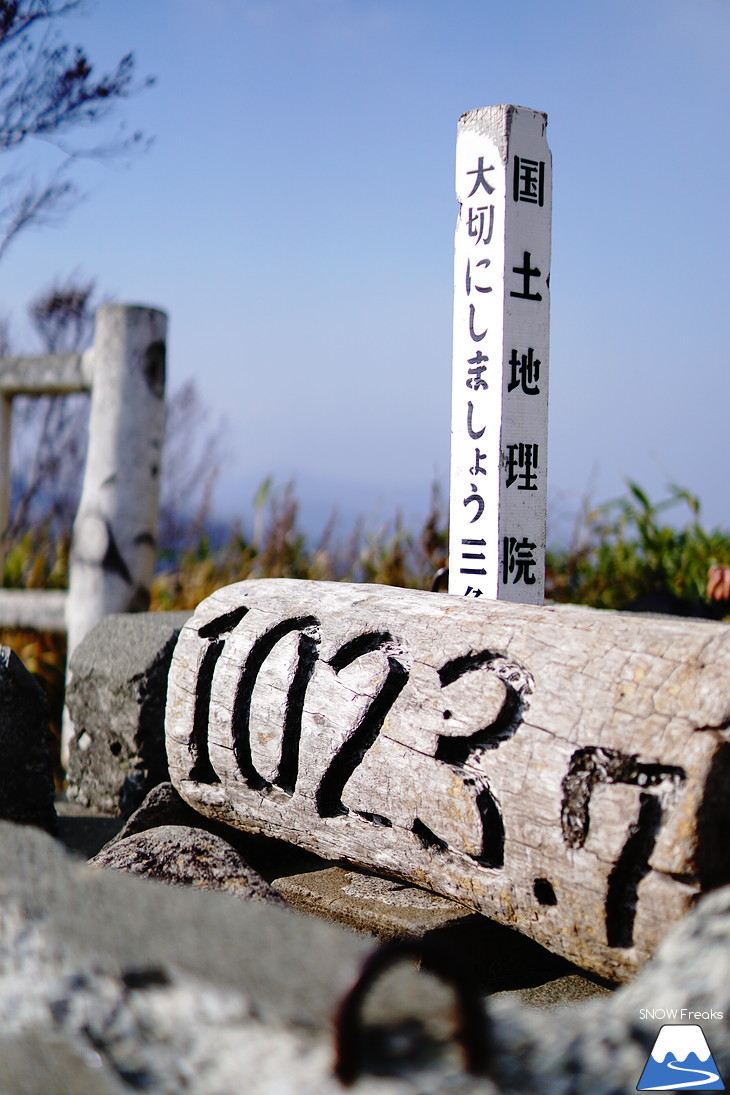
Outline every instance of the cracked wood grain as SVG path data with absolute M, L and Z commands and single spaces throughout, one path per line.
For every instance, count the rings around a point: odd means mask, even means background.
M 724 836 L 729 820 L 727 725 L 730 720 L 730 629 L 720 624 L 640 617 L 561 606 L 540 608 L 383 587 L 263 579 L 225 587 L 204 601 L 180 634 L 169 677 L 166 734 L 171 777 L 181 795 L 201 813 L 246 830 L 286 839 L 327 857 L 395 876 L 443 894 L 527 934 L 574 962 L 620 982 L 635 973 L 702 888 L 729 881 Z

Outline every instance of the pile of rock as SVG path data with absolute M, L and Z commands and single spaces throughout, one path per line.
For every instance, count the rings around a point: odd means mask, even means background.
M 69 700 L 79 745 L 69 773 L 70 804 L 54 803 L 44 699 L 18 661 L 6 651 L 0 663 L 0 826 L 0 1094 L 9 1095 L 60 1092 L 97 1095 L 137 1091 L 198 1095 L 334 1093 L 343 1089 L 334 1066 L 364 1094 L 509 1092 L 602 1095 L 635 1090 L 659 1030 L 658 1009 L 676 1010 L 675 1022 L 701 1024 L 721 1075 L 730 1075 L 730 888 L 706 896 L 631 985 L 578 1002 L 596 989 L 591 980 L 531 942 L 440 896 L 320 860 L 275 841 L 237 833 L 197 816 L 165 781 L 162 716 L 166 667 L 181 619 L 162 615 L 108 618 L 82 645 L 74 662 Z M 362 1014 L 345 1033 L 343 1003 L 362 969 L 379 945 L 376 939 L 413 938 L 431 958 L 419 972 L 409 962 L 410 950 L 394 950 L 363 998 Z M 458 1042 L 466 1026 L 480 1044 L 484 1075 L 467 1075 Z M 427 969 L 455 970 L 460 955 L 475 978 L 464 991 Z M 112 837 L 100 851 L 91 823 Z M 88 854 L 72 854 L 52 833 Z M 529 1006 L 540 1003 L 567 1004 L 570 1010 Z M 457 1001 L 471 1012 L 454 1019 Z

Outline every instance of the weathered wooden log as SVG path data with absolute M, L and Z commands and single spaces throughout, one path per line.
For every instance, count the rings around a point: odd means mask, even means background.
M 610 613 L 568 606 L 538 608 L 382 587 L 263 579 L 223 588 L 203 602 L 179 635 L 169 678 L 165 732 L 171 777 L 182 797 L 206 816 L 291 841 L 323 855 L 393 875 L 446 894 L 530 936 L 580 965 L 617 981 L 630 978 L 700 891 L 730 880 L 727 850 L 730 699 L 730 629 L 721 624 Z

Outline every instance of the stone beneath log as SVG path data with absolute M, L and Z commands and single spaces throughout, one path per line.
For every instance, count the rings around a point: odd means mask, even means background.
M 203 602 L 180 634 L 171 665 L 165 723 L 170 776 L 182 797 L 203 815 L 245 830 L 292 841 L 323 856 L 396 877 L 448 896 L 530 936 L 581 967 L 618 982 L 631 977 L 702 890 L 730 880 L 723 836 L 730 822 L 728 725 L 730 721 L 730 630 L 722 624 L 638 617 L 566 606 L 540 608 L 381 587 L 286 580 L 247 581 L 220 590 Z
M 577 968 L 522 934 L 477 914 L 457 902 L 397 880 L 333 866 L 272 878 L 272 885 L 292 907 L 372 934 L 383 940 L 421 940 L 468 954 L 472 972 L 480 990 L 484 995 L 505 992 L 537 1004 L 574 1001 L 611 992 L 606 985 L 583 975 Z
M 121 829 L 114 837 L 114 841 L 123 840 L 131 836 L 159 826 L 181 826 L 207 828 L 211 823 L 186 803 L 179 795 L 177 791 L 169 781 L 164 781 L 151 789 L 135 812 L 128 818 Z
M 174 644 L 188 613 L 114 614 L 104 619 L 91 630 L 73 653 L 65 701 L 76 732 L 70 743 L 67 777 L 69 800 L 104 813 L 128 816 L 139 806 L 150 788 L 168 778 L 164 741 L 164 715 L 167 675 Z
M 273 878 L 272 885 L 293 907 L 345 924 L 356 929 L 370 932 L 384 939 L 419 937 L 450 925 L 462 925 L 474 915 L 471 910 L 453 900 L 407 884 L 401 881 L 332 866 L 326 866 L 322 869 Z
M 7 647 L 0 647 L 0 819 L 38 826 L 51 832 L 55 831 L 54 785 L 50 738 L 48 705 L 42 690 L 14 652 Z
M 190 886 L 197 889 L 223 891 L 244 900 L 265 901 L 284 906 L 287 902 L 254 870 L 248 865 L 231 845 L 218 836 L 199 828 L 191 828 L 180 825 L 162 825 L 115 840 L 89 861 L 92 866 L 122 871 L 175 886 Z
M 229 848 L 220 865 L 231 859 L 234 880 L 242 862 L 272 884 L 266 895 L 278 894 L 292 907 L 385 940 L 434 938 L 469 949 L 478 982 L 485 993 L 508 990 L 534 992 L 525 986 L 553 985 L 553 993 L 572 999 L 607 991 L 579 974 L 576 968 L 522 935 L 477 915 L 457 902 L 394 879 L 333 866 L 296 846 L 254 835 L 212 821 L 186 805 L 170 782 L 155 786 L 121 830 L 110 841 L 95 864 L 125 869 L 117 861 L 117 843 L 126 845 L 122 855 L 128 858 L 133 835 L 145 834 L 156 842 L 143 844 L 146 851 L 156 852 L 158 826 L 175 827 L 179 835 L 192 829 L 202 830 L 194 842 L 205 848 L 207 834 L 214 833 Z M 194 871 L 189 878 L 178 878 L 184 884 L 196 884 Z M 153 860 L 149 877 L 155 877 L 156 865 Z M 248 896 L 244 878 L 241 896 Z

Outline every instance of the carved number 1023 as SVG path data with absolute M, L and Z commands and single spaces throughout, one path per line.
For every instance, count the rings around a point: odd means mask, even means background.
M 297 787 L 304 702 L 319 655 L 319 619 L 309 614 L 282 620 L 254 641 L 242 666 L 234 696 L 231 720 L 234 754 L 239 772 L 249 787 L 265 794 L 274 787 L 292 795 Z M 315 794 L 316 811 L 321 819 L 350 813 L 342 800 L 345 787 L 378 738 L 386 718 L 407 683 L 410 675 L 401 647 L 389 632 L 372 630 L 345 642 L 327 662 L 336 675 L 376 651 L 383 657 L 383 673 L 375 693 L 321 775 Z M 518 730 L 532 682 L 524 668 L 506 661 L 500 654 L 485 650 L 448 661 L 438 672 L 442 689 L 471 671 L 486 670 L 498 674 L 505 684 L 505 697 L 495 721 L 471 734 L 458 737 L 442 735 L 438 740 L 434 759 L 461 770 L 470 757 L 496 747 Z M 297 635 L 295 664 L 284 699 L 279 757 L 276 770 L 266 779 L 256 767 L 252 753 L 252 701 L 255 686 L 268 658 L 284 638 Z M 214 670 L 225 646 L 226 638 L 248 613 L 243 606 L 199 628 L 198 635 L 208 643 L 198 674 L 192 730 L 189 741 L 191 761 L 188 778 L 199 783 L 220 783 L 211 760 L 208 745 L 208 727 Z M 502 868 L 504 860 L 504 825 L 501 812 L 485 778 L 463 780 L 471 790 L 481 821 L 480 852 L 472 857 L 485 866 Z M 416 817 L 411 828 L 422 844 L 438 850 L 448 848 L 448 843 Z M 393 823 L 382 814 L 358 810 L 359 817 L 387 827 Z

